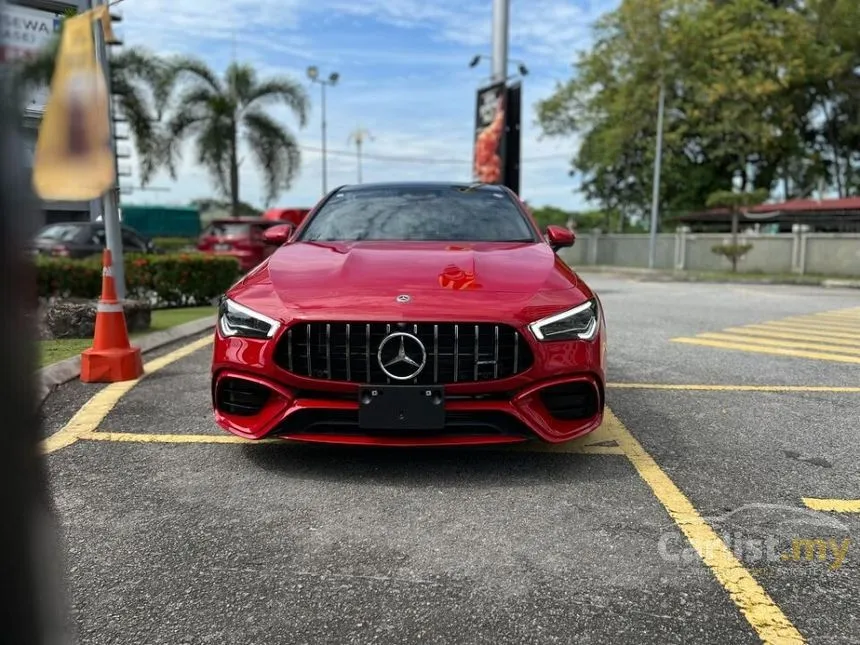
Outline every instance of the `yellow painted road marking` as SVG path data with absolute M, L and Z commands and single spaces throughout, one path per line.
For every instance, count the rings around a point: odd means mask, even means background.
M 860 393 L 860 387 L 826 386 L 801 386 L 767 385 L 699 384 L 667 384 L 645 383 L 611 383 L 606 386 L 611 389 L 638 389 L 661 390 L 692 391 L 705 391 L 726 392 L 730 391 L 749 392 L 816 392 L 839 393 Z
M 792 349 L 801 349 L 818 350 L 825 349 L 829 352 L 841 354 L 860 356 L 860 347 L 853 347 L 839 346 L 820 343 L 790 341 L 778 339 L 748 338 L 740 338 L 736 335 L 723 333 L 709 332 L 697 335 L 696 338 L 702 338 L 713 340 L 731 342 L 740 340 L 758 345 L 781 347 Z
M 122 397 L 144 378 L 170 364 L 212 343 L 212 337 L 206 337 L 181 347 L 172 352 L 148 362 L 144 366 L 144 375 L 134 380 L 109 384 L 92 397 L 72 418 L 61 430 L 42 441 L 42 452 L 50 453 L 75 443 L 81 435 L 93 433 Z
M 849 500 L 847 499 L 831 499 L 809 498 L 802 498 L 803 503 L 809 508 L 814 510 L 844 513 L 860 513 L 860 499 Z
M 733 327 L 724 329 L 722 333 L 730 333 L 736 336 L 743 337 L 781 339 L 792 341 L 797 340 L 819 340 L 828 345 L 833 345 L 846 346 L 860 348 L 860 340 L 849 340 L 836 338 L 815 334 L 806 334 L 800 335 L 791 332 L 772 330 L 768 328 L 760 329 Z
M 778 330 L 786 330 L 793 331 L 799 334 L 813 333 L 828 337 L 848 339 L 860 339 L 860 329 L 856 333 L 837 328 L 832 330 L 828 327 L 817 325 L 806 324 L 791 322 L 774 321 L 766 324 L 766 328 Z
M 825 323 L 829 325 L 843 326 L 853 330 L 860 329 L 860 316 L 853 315 L 849 316 L 834 314 L 830 312 L 824 312 L 816 314 L 797 316 L 791 316 L 781 319 L 784 321 L 795 321 L 813 324 Z
M 820 352 L 805 351 L 763 346 L 745 343 L 733 343 L 694 338 L 674 338 L 673 342 L 712 347 L 715 348 L 739 350 L 748 352 L 784 356 L 806 358 L 816 360 L 850 363 L 860 364 L 860 357 L 856 357 Z
M 674 342 L 715 348 L 808 359 L 848 363 L 860 363 L 860 308 L 854 308 L 792 316 L 769 322 L 730 327 L 719 331 L 704 332 L 691 337 L 681 337 L 670 339 Z
M 607 410 L 609 421 L 616 434 L 616 440 L 636 469 L 640 476 L 644 480 L 729 595 L 731 599 L 764 643 L 779 644 L 804 643 L 804 638 L 779 607 L 725 544 L 719 536 L 705 521 L 683 493 L 611 411 Z

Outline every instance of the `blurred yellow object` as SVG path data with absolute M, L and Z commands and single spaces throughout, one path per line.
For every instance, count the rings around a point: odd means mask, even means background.
M 43 199 L 83 201 L 95 199 L 104 194 L 115 182 L 115 162 L 110 143 L 110 132 L 108 94 L 104 74 L 97 62 L 93 34 L 93 12 L 88 12 L 65 19 L 62 36 L 50 90 L 50 95 L 41 124 L 34 158 L 33 175 L 34 188 Z

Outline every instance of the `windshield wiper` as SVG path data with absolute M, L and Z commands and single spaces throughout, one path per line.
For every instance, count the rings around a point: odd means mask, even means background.
M 461 192 L 471 192 L 477 189 L 486 185 L 484 182 L 474 182 L 469 185 L 465 187 L 458 188 L 457 190 Z

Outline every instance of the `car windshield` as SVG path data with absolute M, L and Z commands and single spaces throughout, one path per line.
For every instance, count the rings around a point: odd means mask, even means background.
M 391 187 L 342 191 L 332 196 L 310 222 L 299 239 L 303 241 L 356 241 L 363 240 L 434 241 L 536 242 L 535 233 L 521 212 L 505 193 L 483 189 L 467 190 L 445 186 L 441 187 Z
M 215 237 L 248 237 L 250 230 L 250 224 L 238 222 L 214 222 L 204 231 L 204 236 Z
M 37 239 L 43 240 L 66 241 L 71 241 L 76 239 L 81 230 L 80 226 L 72 224 L 59 224 L 46 227 L 37 234 Z

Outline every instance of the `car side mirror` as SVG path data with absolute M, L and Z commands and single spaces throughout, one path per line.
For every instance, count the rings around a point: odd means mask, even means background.
M 549 225 L 546 230 L 546 237 L 549 244 L 553 251 L 558 251 L 559 249 L 573 246 L 575 242 L 575 234 L 567 228 L 556 225 Z
M 264 243 L 275 246 L 279 246 L 288 242 L 292 235 L 294 229 L 291 224 L 279 224 L 266 229 L 261 236 Z

